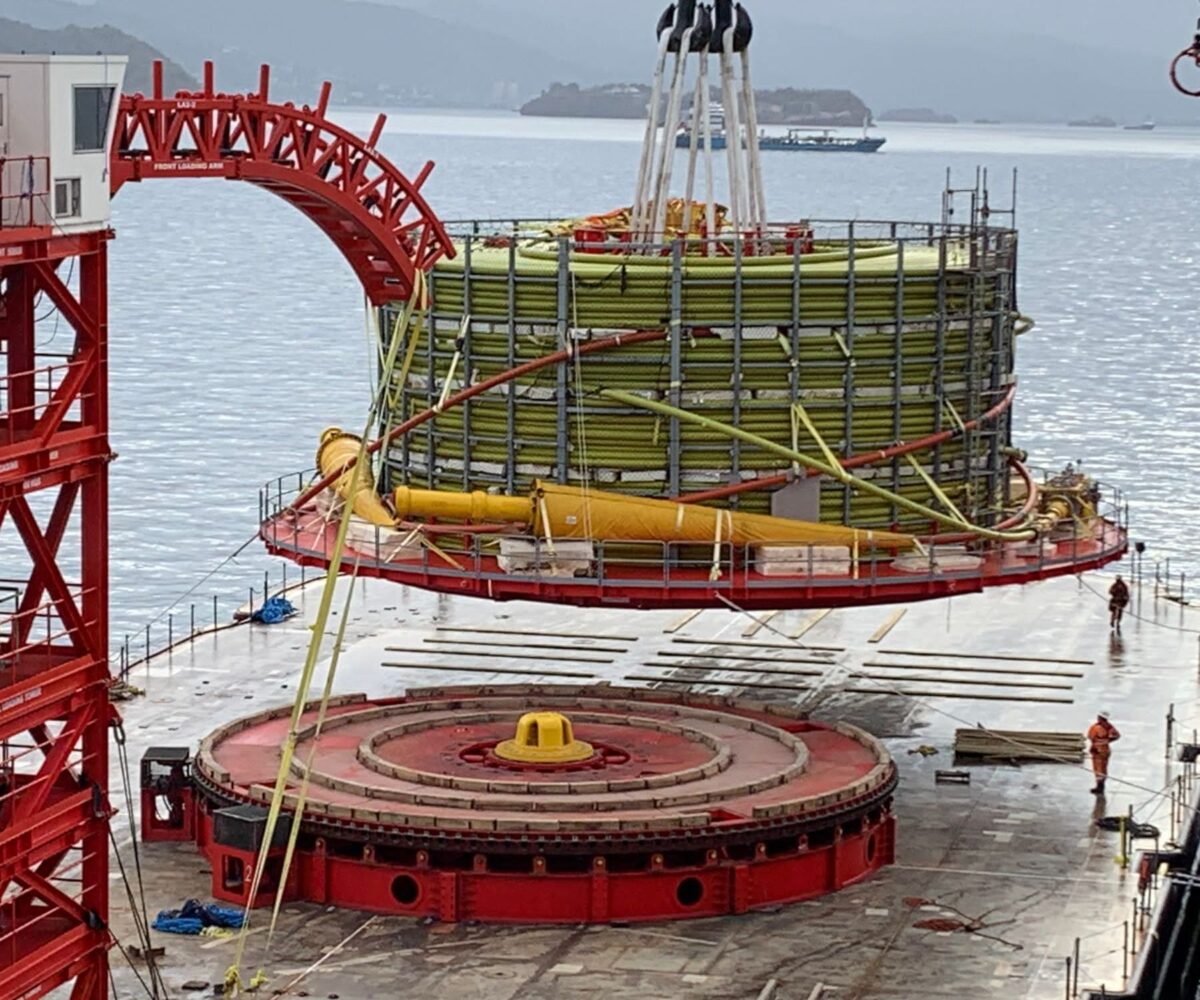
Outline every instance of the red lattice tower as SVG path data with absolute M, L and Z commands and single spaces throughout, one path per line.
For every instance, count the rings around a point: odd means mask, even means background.
M 108 996 L 109 790 L 109 729 L 120 721 L 108 698 L 108 464 L 114 456 L 108 442 L 107 351 L 107 226 L 69 236 L 57 222 L 57 196 L 48 157 L 6 157 L 0 143 L 0 515 L 0 544 L 25 553 L 20 570 L 5 565 L 0 590 L 0 886 L 0 997 L 39 997 L 69 983 L 73 1000 Z M 268 103 L 266 67 L 255 95 L 217 94 L 207 65 L 203 91 L 163 97 L 158 66 L 153 97 L 122 97 L 112 130 L 111 189 L 148 177 L 214 176 L 251 182 L 283 197 L 311 218 L 341 249 L 375 303 L 406 299 L 424 271 L 451 248 L 444 230 L 419 193 L 432 163 L 411 181 L 374 148 L 384 128 L 382 115 L 367 140 L 360 139 L 327 119 L 328 83 L 314 108 Z M 74 336 L 66 355 L 38 353 L 37 302 L 43 312 L 51 304 Z M 60 329 L 56 350 L 68 339 Z M 10 102 L 10 118 L 22 108 Z

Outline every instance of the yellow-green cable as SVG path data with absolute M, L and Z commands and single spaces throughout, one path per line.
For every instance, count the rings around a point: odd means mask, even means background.
M 732 438 L 736 438 L 825 474 L 854 489 L 870 493 L 955 530 L 972 533 L 982 538 L 998 541 L 1028 541 L 1036 536 L 1032 530 L 1012 532 L 998 531 L 957 519 L 852 475 L 839 465 L 831 466 L 818 459 L 748 432 L 655 400 L 650 400 L 621 390 L 601 389 L 600 394 L 623 404 L 649 410 L 721 431 Z

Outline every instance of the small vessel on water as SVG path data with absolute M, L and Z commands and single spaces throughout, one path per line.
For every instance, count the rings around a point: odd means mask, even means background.
M 1140 123 L 1128 124 L 1124 126 L 1124 130 L 1129 131 L 1153 131 L 1156 127 L 1156 123 L 1149 115 L 1145 120 Z
M 785 135 L 771 135 L 761 132 L 758 138 L 759 149 L 766 151 L 854 152 L 871 153 L 878 151 L 886 142 L 886 138 L 869 136 L 865 129 L 860 137 L 843 136 L 830 129 L 789 128 Z M 676 148 L 689 149 L 692 140 L 690 128 L 684 124 L 676 135 Z M 727 141 L 724 129 L 712 131 L 711 140 L 714 151 L 727 149 Z M 705 143 L 705 136 L 699 136 L 696 142 L 702 149 Z

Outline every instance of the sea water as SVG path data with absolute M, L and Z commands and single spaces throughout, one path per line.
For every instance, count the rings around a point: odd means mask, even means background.
M 233 562 L 227 559 L 256 533 L 259 485 L 284 473 L 311 467 L 318 433 L 332 423 L 360 433 L 366 418 L 374 360 L 361 289 L 347 263 L 314 225 L 285 203 L 246 184 L 175 180 L 126 186 L 114 204 L 110 278 L 112 443 L 120 458 L 112 466 L 111 492 L 113 633 L 117 643 L 175 604 L 176 621 L 184 628 L 192 602 L 211 617 L 211 594 L 222 595 L 222 617 L 270 572 L 272 587 L 280 582 L 280 567 L 255 541 Z M 1148 543 L 1147 564 L 1171 558 L 1173 570 L 1200 571 L 1196 516 L 1200 501 L 1200 276 L 1196 203 L 1200 131 L 1160 129 L 1151 133 L 1030 126 L 887 126 L 885 150 L 873 155 L 764 154 L 770 216 L 937 221 L 947 166 L 960 186 L 973 184 L 977 165 L 989 168 L 995 205 L 1008 207 L 1011 169 L 1019 169 L 1020 307 L 1038 326 L 1019 341 L 1015 440 L 1037 464 L 1057 468 L 1070 460 L 1128 493 L 1135 537 Z M 505 114 L 393 113 L 379 147 L 411 176 L 430 158 L 438 164 L 423 193 L 442 218 L 562 216 L 604 211 L 630 203 L 642 126 L 636 122 L 530 119 Z M 361 132 L 368 130 L 374 113 L 342 111 L 342 121 Z M 49 319 L 41 339 L 68 336 Z

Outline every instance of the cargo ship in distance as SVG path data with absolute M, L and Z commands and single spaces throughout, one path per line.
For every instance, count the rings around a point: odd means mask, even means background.
M 839 135 L 832 129 L 816 129 L 797 127 L 788 128 L 785 135 L 770 135 L 763 131 L 758 132 L 758 148 L 763 151 L 842 152 L 875 153 L 886 143 L 886 138 L 869 136 L 867 131 L 868 123 L 864 122 L 862 135 L 858 137 Z M 710 112 L 708 135 L 697 135 L 696 146 L 703 149 L 709 140 L 714 151 L 728 149 L 728 144 L 723 111 L 719 105 L 713 105 Z M 676 132 L 676 149 L 690 149 L 692 142 L 692 125 L 685 122 Z

